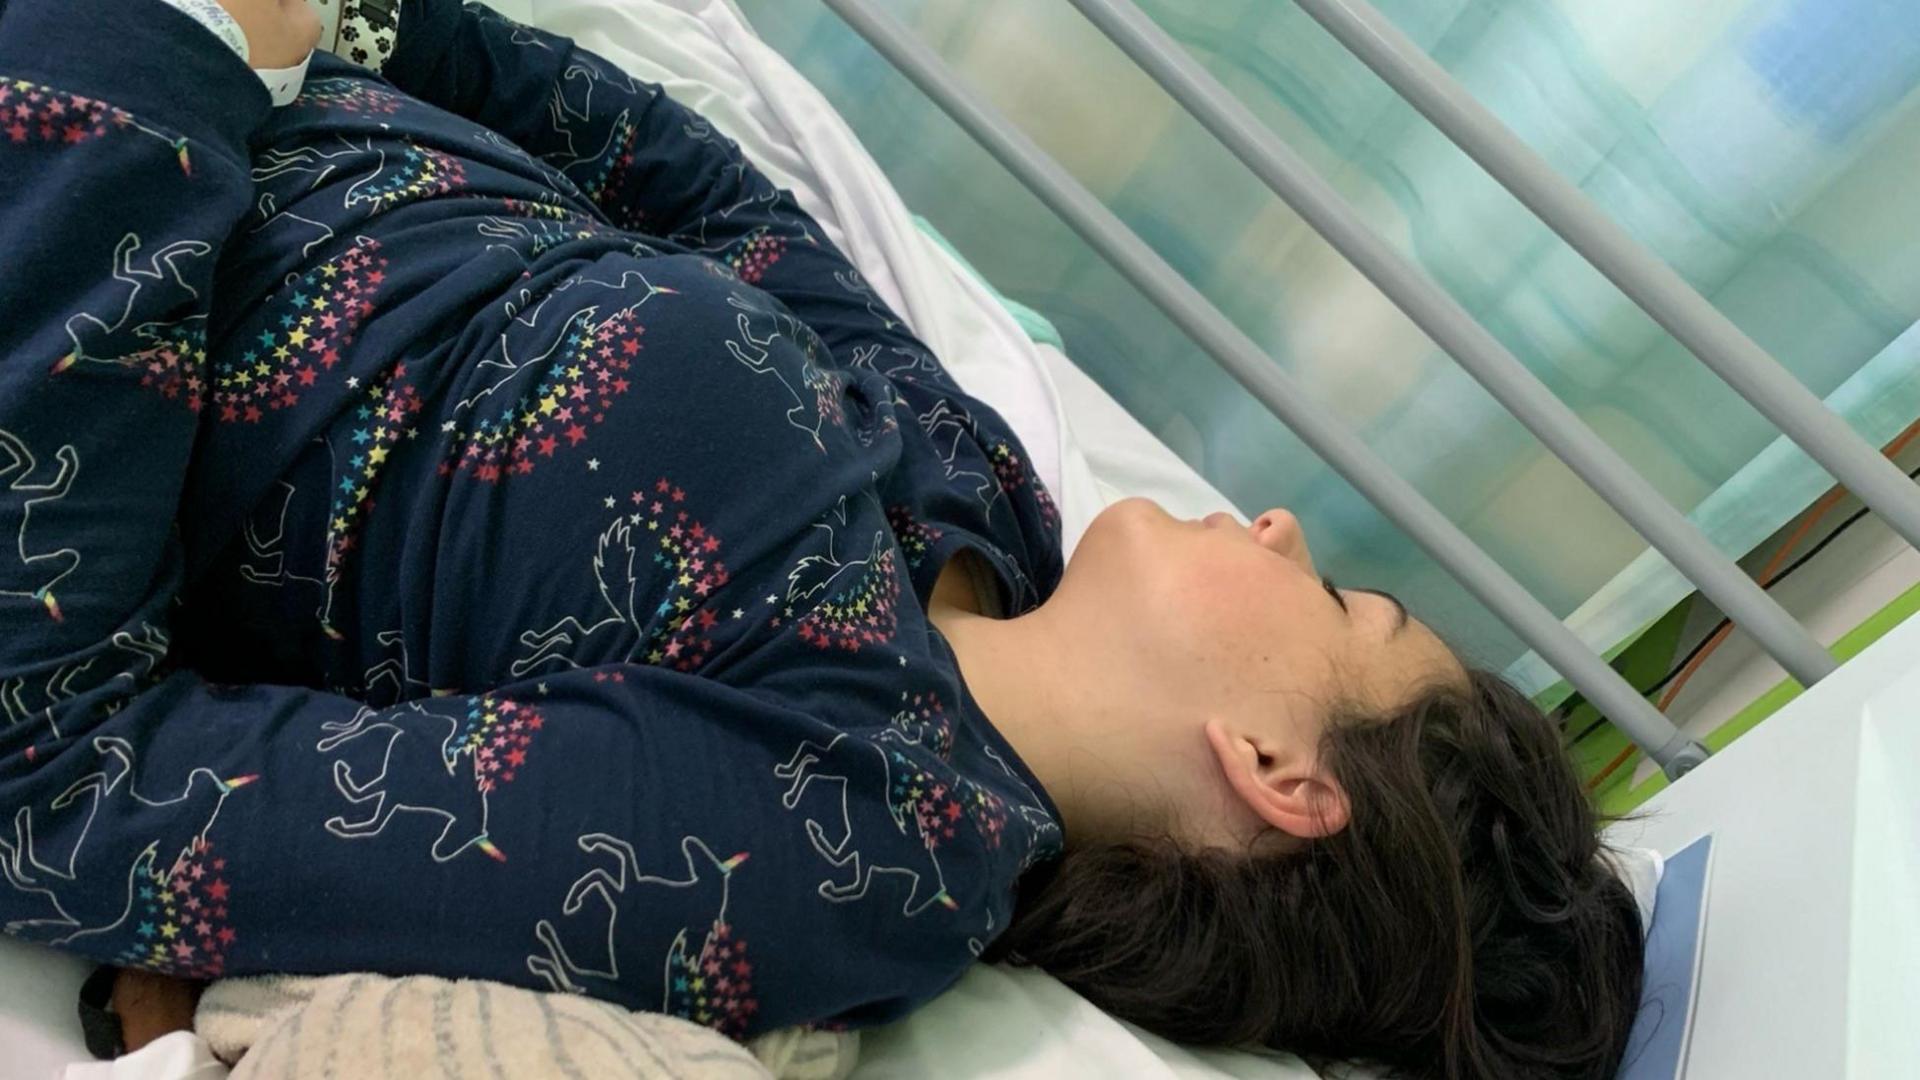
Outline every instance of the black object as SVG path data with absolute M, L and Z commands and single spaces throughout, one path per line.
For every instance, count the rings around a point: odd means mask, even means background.
M 78 1015 L 87 1049 L 97 1059 L 110 1060 L 124 1053 L 124 1037 L 120 1019 L 110 1006 L 112 992 L 118 969 L 101 965 L 91 973 L 80 989 L 77 1004 Z

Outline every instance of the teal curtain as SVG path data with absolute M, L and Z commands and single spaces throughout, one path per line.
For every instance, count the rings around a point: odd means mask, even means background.
M 1885 0 L 1377 0 L 1385 12 L 1535 148 L 1879 445 L 1920 414 L 1920 173 L 1920 4 Z M 1678 574 L 1062 0 L 892 0 L 887 6 L 1092 189 L 1303 384 L 1597 648 L 1615 646 L 1690 591 Z M 1816 498 L 1830 480 L 1295 7 L 1281 0 L 1141 0 L 1145 9 L 1340 190 L 1381 234 L 1418 262 L 1728 553 L 1743 554 Z M 1395 590 L 1474 659 L 1539 690 L 1555 680 L 1506 629 L 1306 449 L 827 10 L 807 0 L 736 0 L 758 30 L 839 107 L 905 196 L 1003 291 L 1055 320 L 1075 361 L 1240 508 L 1294 507 L 1330 577 Z

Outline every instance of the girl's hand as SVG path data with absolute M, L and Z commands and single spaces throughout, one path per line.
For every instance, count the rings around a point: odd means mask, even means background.
M 316 46 L 321 33 L 321 22 L 318 14 L 307 0 L 219 0 L 220 4 L 237 22 L 247 37 L 251 66 L 257 69 L 280 69 L 300 64 Z
M 191 1030 L 201 984 L 133 969 L 123 969 L 118 973 L 111 995 L 111 1009 L 120 1019 L 124 1052 L 131 1053 L 160 1037 L 175 1031 Z

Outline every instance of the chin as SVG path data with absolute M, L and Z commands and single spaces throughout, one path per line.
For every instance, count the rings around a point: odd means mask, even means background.
M 1119 529 L 1161 529 L 1182 524 L 1150 498 L 1136 496 L 1123 499 L 1112 504 L 1100 513 L 1089 526 L 1088 533 L 1104 528 Z
M 1172 519 L 1153 500 L 1142 497 L 1130 497 L 1110 504 L 1091 520 L 1073 556 L 1073 561 L 1081 561 L 1083 551 L 1090 555 L 1136 544 L 1145 536 L 1150 536 L 1159 527 L 1172 523 Z
M 1139 577 L 1159 552 L 1164 554 L 1170 534 L 1185 531 L 1193 526 L 1175 519 L 1150 498 L 1132 497 L 1111 504 L 1092 520 L 1072 555 L 1067 568 L 1067 579 L 1082 577 L 1105 579 L 1101 591 L 1109 591 Z

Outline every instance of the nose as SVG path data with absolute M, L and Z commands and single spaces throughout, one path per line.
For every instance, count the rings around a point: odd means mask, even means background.
M 1292 560 L 1308 573 L 1314 573 L 1310 552 L 1302 529 L 1296 516 L 1284 509 L 1274 508 L 1263 513 L 1250 525 L 1255 540 L 1265 547 Z

